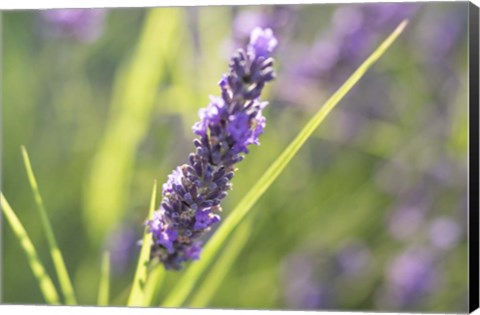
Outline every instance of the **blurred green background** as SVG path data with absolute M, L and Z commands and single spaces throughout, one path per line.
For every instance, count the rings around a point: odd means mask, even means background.
M 112 9 L 58 18 L 43 11 L 2 11 L 3 61 L 2 164 L 3 192 L 24 224 L 50 274 L 54 274 L 47 247 L 21 158 L 20 145 L 26 145 L 50 218 L 81 304 L 95 305 L 102 250 L 112 251 L 112 304 L 123 305 L 133 274 L 153 179 L 162 183 L 173 168 L 183 163 L 193 148 L 191 127 L 197 119 L 198 109 L 208 104 L 208 96 L 220 94 L 216 83 L 227 69 L 229 53 L 245 44 L 254 25 L 273 28 L 280 42 L 276 57 L 277 80 L 267 88 L 267 126 L 259 147 L 252 148 L 233 180 L 234 188 L 224 202 L 225 217 L 322 104 L 405 16 L 412 21 L 403 35 L 339 105 L 256 205 L 254 221 L 246 244 L 207 306 L 215 308 L 293 309 L 466 311 L 467 307 L 467 45 L 467 3 L 419 3 L 413 5 L 401 4 L 370 4 L 173 8 L 151 9 Z M 8 224 L 2 221 L 2 303 L 43 304 L 42 297 L 19 244 Z M 170 270 L 160 293 L 160 301 L 182 273 Z

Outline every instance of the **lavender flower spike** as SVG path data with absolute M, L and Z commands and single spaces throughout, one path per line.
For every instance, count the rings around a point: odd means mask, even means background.
M 184 262 L 198 259 L 202 248 L 200 237 L 210 230 L 211 226 L 220 221 L 221 201 L 232 187 L 230 182 L 234 175 L 234 165 L 242 160 L 248 151 L 248 145 L 259 144 L 258 138 L 263 132 L 265 125 L 265 118 L 262 114 L 262 109 L 268 104 L 259 100 L 264 84 L 274 79 L 273 60 L 270 56 L 277 45 L 277 40 L 270 29 L 257 28 L 252 31 L 250 42 L 246 50 L 239 50 L 232 57 L 229 66 L 230 70 L 220 81 L 221 97 L 211 97 L 210 104 L 199 111 L 200 121 L 193 126 L 193 131 L 199 137 L 193 141 L 196 151 L 189 156 L 188 163 L 177 167 L 168 177 L 167 182 L 163 185 L 161 206 L 154 215 L 153 219 L 147 222 L 148 227 L 153 236 L 152 257 L 158 257 L 167 269 L 181 269 Z

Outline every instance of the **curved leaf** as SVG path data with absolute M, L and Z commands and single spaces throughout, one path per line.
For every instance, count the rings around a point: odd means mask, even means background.
M 312 118 L 307 123 L 295 138 L 272 164 L 234 209 L 215 233 L 206 245 L 204 249 L 200 260 L 191 264 L 171 292 L 166 298 L 162 306 L 173 307 L 178 307 L 182 305 L 188 297 L 204 272 L 217 255 L 224 244 L 226 243 L 229 236 L 245 217 L 253 206 L 277 178 L 306 141 L 332 110 L 354 86 L 363 76 L 367 71 L 386 51 L 402 32 L 408 23 L 405 19 L 392 33 L 357 69 L 346 81 L 326 102 Z
M 7 220 L 12 228 L 24 251 L 34 275 L 39 283 L 40 289 L 45 300 L 49 304 L 60 304 L 59 298 L 56 290 L 50 277 L 46 272 L 44 267 L 40 260 L 32 243 L 25 229 L 5 198 L 2 193 L 0 196 L 0 205 Z

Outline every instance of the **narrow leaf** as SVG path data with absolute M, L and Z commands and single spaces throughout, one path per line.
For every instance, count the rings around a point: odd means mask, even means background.
M 103 254 L 101 268 L 101 273 L 99 286 L 98 295 L 97 305 L 100 306 L 108 306 L 109 304 L 110 277 L 110 256 L 108 251 Z
M 149 273 L 145 289 L 145 295 L 144 302 L 145 306 L 153 306 L 155 302 L 156 297 L 158 297 L 163 279 L 164 279 L 165 271 L 162 266 L 158 266 Z
M 65 301 L 66 305 L 75 305 L 77 304 L 72 284 L 61 252 L 57 244 L 42 198 L 40 194 L 38 186 L 30 161 L 26 148 L 23 145 L 21 148 L 23 159 L 29 182 L 33 192 L 35 201 L 40 215 L 42 225 L 45 231 L 48 244 L 50 248 L 50 252 Z
M 307 123 L 296 137 L 273 163 L 255 184 L 226 219 L 206 245 L 203 251 L 201 259 L 197 262 L 191 264 L 177 284 L 166 298 L 162 306 L 171 307 L 177 307 L 182 305 L 188 297 L 201 276 L 216 256 L 232 232 L 244 218 L 253 206 L 277 178 L 306 141 L 332 110 L 364 75 L 367 71 L 386 51 L 402 32 L 408 23 L 405 19 L 393 32 L 364 62 L 330 98 L 326 102 L 312 118 Z
M 2 193 L 0 196 L 0 205 L 7 220 L 12 228 L 26 255 L 30 266 L 39 284 L 43 297 L 48 304 L 60 304 L 59 298 L 56 290 L 50 277 L 46 272 L 26 231 Z
M 219 259 L 214 264 L 200 287 L 195 290 L 195 294 L 189 306 L 195 308 L 203 308 L 208 306 L 208 304 L 222 282 L 228 271 L 239 255 L 242 249 L 246 243 L 250 234 L 251 226 L 251 220 L 248 220 L 238 227 L 235 231 L 228 245 L 222 253 Z
M 152 242 L 152 235 L 148 231 L 148 227 L 145 227 L 143 239 L 143 242 L 138 261 L 134 279 L 132 284 L 132 288 L 128 299 L 127 306 L 146 306 L 144 303 L 144 294 L 147 272 L 148 263 L 150 258 L 150 254 Z M 153 187 L 150 203 L 148 218 L 151 219 L 155 208 L 157 186 L 157 182 L 155 180 Z

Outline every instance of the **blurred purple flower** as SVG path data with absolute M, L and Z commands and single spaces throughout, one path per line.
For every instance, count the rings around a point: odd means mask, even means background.
M 368 265 L 371 259 L 371 253 L 368 247 L 362 242 L 357 241 L 353 243 L 346 246 L 338 251 L 335 256 L 340 268 L 341 273 L 345 274 L 347 276 L 355 276 L 361 274 Z
M 85 42 L 92 42 L 98 38 L 102 34 L 104 26 L 104 21 L 107 9 L 51 9 L 41 11 L 41 16 L 46 25 L 46 31 L 48 35 L 55 36 L 62 36 L 75 38 L 77 40 Z
M 324 36 L 320 37 L 311 50 L 305 52 L 300 61 L 292 70 L 299 75 L 303 75 L 321 80 L 323 84 L 336 85 L 339 80 L 343 80 L 346 72 L 350 73 L 371 51 L 380 39 L 387 33 L 392 31 L 403 19 L 412 17 L 419 5 L 408 3 L 377 3 L 375 4 L 357 4 L 341 5 L 333 15 L 331 28 L 328 33 L 329 37 Z
M 396 26 L 404 19 L 413 17 L 420 5 L 416 3 L 406 3 L 399 2 L 395 3 L 381 3 L 373 4 L 369 5 L 365 4 L 365 13 L 365 17 L 372 20 L 372 28 L 379 29 L 383 27 L 391 28 Z
M 137 248 L 138 235 L 132 227 L 128 226 L 122 226 L 122 227 L 113 232 L 109 237 L 107 241 L 107 247 L 110 253 L 112 269 L 113 274 L 123 274 L 128 268 L 134 259 L 134 253 Z
M 409 248 L 393 259 L 386 270 L 386 274 L 389 299 L 399 306 L 406 307 L 414 304 L 423 298 L 434 290 L 438 280 L 438 273 L 435 266 L 435 258 L 432 252 L 425 248 Z
M 229 48 L 225 50 L 229 53 L 236 47 L 246 45 L 253 30 L 258 27 L 262 29 L 271 29 L 275 33 L 275 37 L 280 39 L 284 43 L 286 40 L 284 35 L 292 28 L 295 17 L 296 8 L 290 5 L 275 5 L 273 6 L 260 6 L 250 9 L 245 9 L 235 10 L 232 26 L 232 37 L 226 45 Z
M 233 21 L 233 33 L 236 38 L 244 39 L 248 37 L 254 28 L 258 27 L 263 28 L 269 27 L 269 19 L 267 15 L 263 11 L 257 10 L 242 10 L 235 18 Z
M 318 309 L 328 307 L 333 305 L 333 293 L 327 285 L 322 284 L 316 276 L 312 258 L 307 255 L 301 254 L 294 254 L 286 259 L 284 263 L 283 282 L 284 291 L 283 292 L 287 306 L 292 309 Z
M 458 223 L 452 219 L 448 217 L 440 217 L 433 220 L 430 225 L 429 233 L 430 239 L 433 245 L 440 249 L 449 249 L 453 247 L 457 244 L 460 239 L 461 233 L 461 229 Z
M 442 12 L 437 11 L 427 12 L 424 17 L 420 22 L 415 39 L 415 44 L 419 49 L 420 53 L 419 57 L 424 58 L 426 62 L 430 63 L 441 64 L 445 59 L 459 43 L 465 35 L 468 21 L 464 18 L 467 14 L 468 6 L 457 5 L 455 10 L 450 10 Z

